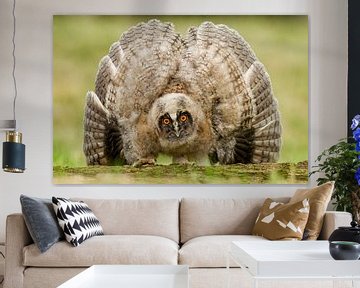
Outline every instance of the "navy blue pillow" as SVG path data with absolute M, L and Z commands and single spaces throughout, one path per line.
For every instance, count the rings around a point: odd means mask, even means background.
M 53 207 L 51 199 L 43 199 L 21 195 L 20 200 L 23 216 L 25 220 L 26 225 L 31 236 L 34 242 L 42 253 L 46 251 L 57 242 L 62 239 L 64 239 L 64 234 L 58 223 Z

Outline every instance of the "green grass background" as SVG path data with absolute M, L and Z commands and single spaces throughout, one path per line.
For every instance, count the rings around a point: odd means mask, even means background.
M 265 66 L 270 75 L 275 96 L 279 102 L 283 128 L 283 143 L 279 162 L 296 162 L 308 160 L 308 16 L 63 16 L 58 15 L 53 17 L 53 166 L 85 167 L 86 163 L 82 150 L 83 134 L 83 117 L 86 92 L 94 89 L 94 83 L 99 61 L 107 53 L 112 43 L 116 42 L 124 31 L 140 22 L 155 18 L 160 20 L 173 22 L 177 31 L 184 34 L 190 26 L 196 26 L 205 21 L 211 21 L 217 24 L 225 24 L 239 32 L 251 46 L 259 59 Z

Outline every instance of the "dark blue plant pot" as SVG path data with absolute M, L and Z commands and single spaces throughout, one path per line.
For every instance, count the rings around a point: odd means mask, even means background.
M 331 241 L 329 245 L 329 250 L 332 257 L 336 260 L 358 260 L 360 256 L 360 244 L 356 242 L 340 241 Z

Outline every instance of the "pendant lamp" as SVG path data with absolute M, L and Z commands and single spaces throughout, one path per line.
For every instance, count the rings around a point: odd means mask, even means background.
M 12 50 L 13 64 L 12 75 L 14 86 L 13 113 L 13 120 L 4 120 L 0 121 L 0 130 L 6 131 L 6 139 L 3 143 L 2 167 L 5 172 L 18 173 L 24 172 L 25 168 L 25 146 L 22 142 L 22 133 L 17 131 L 16 120 L 16 109 L 17 89 L 15 73 L 16 64 L 15 49 L 16 21 L 15 10 L 16 4 L 16 0 L 13 0 L 13 7 L 12 11 L 13 21 L 13 29 L 12 42 L 13 52 Z

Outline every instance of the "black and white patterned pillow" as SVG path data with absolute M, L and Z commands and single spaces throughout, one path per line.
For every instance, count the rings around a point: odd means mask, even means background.
M 60 226 L 63 230 L 67 241 L 75 246 L 78 246 L 87 239 L 99 235 L 104 235 L 103 230 L 101 226 L 99 221 L 94 214 L 87 204 L 81 201 L 79 202 L 72 201 L 68 199 L 56 197 L 52 197 L 52 201 L 55 213 L 58 220 Z

